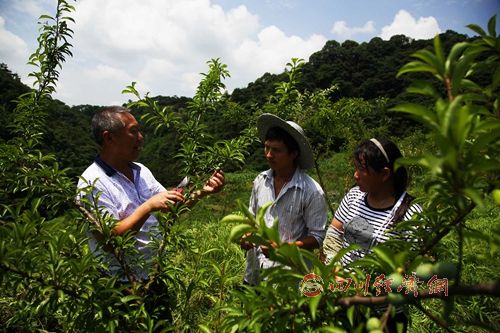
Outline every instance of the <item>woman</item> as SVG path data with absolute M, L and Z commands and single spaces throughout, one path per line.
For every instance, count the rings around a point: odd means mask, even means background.
M 394 233 L 390 230 L 398 221 L 410 219 L 413 214 L 422 211 L 421 207 L 416 204 L 410 205 L 412 198 L 406 191 L 409 182 L 407 170 L 402 166 L 394 170 L 394 162 L 403 155 L 396 145 L 391 141 L 381 138 L 372 138 L 361 143 L 355 150 L 353 154 L 355 170 L 354 176 L 357 186 L 353 187 L 343 198 L 339 207 L 336 211 L 324 241 L 322 254 L 324 262 L 328 264 L 339 250 L 353 244 L 360 244 L 360 249 L 351 251 L 341 258 L 341 264 L 346 265 L 366 255 L 372 247 L 389 239 Z M 387 322 L 387 329 L 391 332 L 396 331 L 396 323 L 403 323 L 403 332 L 406 332 L 407 320 L 405 314 L 398 309 L 396 316 Z
M 408 205 L 412 198 L 406 192 L 408 184 L 408 174 L 406 168 L 402 166 L 394 170 L 394 162 L 403 155 L 396 145 L 391 141 L 381 138 L 373 138 L 358 145 L 353 154 L 355 170 L 354 176 L 357 186 L 353 187 L 343 198 L 328 229 L 326 238 L 323 245 L 323 251 L 325 263 L 329 263 L 333 257 L 339 250 L 352 244 L 359 244 L 362 249 L 351 251 L 341 258 L 341 264 L 346 265 L 368 253 L 373 246 L 386 241 L 393 233 L 388 230 L 400 220 L 408 220 L 415 212 L 421 212 L 421 208 L 418 204 Z

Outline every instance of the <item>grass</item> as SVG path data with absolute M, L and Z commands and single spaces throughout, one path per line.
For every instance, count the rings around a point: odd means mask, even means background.
M 232 302 L 231 290 L 238 288 L 242 280 L 245 267 L 245 256 L 239 245 L 229 242 L 229 235 L 232 225 L 219 223 L 220 219 L 230 213 L 237 211 L 237 199 L 247 206 L 249 199 L 253 180 L 259 171 L 241 171 L 226 174 L 226 186 L 222 192 L 203 200 L 182 218 L 176 229 L 176 236 L 190 244 L 177 254 L 175 260 L 182 269 L 182 278 L 187 287 L 190 283 L 193 287 L 189 293 L 185 289 L 178 292 L 178 304 L 187 304 L 186 308 L 179 308 L 175 310 L 179 330 L 197 331 L 199 323 L 209 326 L 217 325 L 220 320 L 219 306 Z M 444 319 L 454 324 L 458 332 L 487 332 L 492 329 L 500 331 L 500 315 L 495 300 L 490 297 L 458 297 L 451 316 Z M 500 276 L 500 254 L 485 240 L 467 239 L 464 248 L 464 268 L 462 274 L 462 282 L 471 284 L 496 279 Z M 353 183 L 349 154 L 337 154 L 322 161 L 319 168 L 328 199 L 334 210 L 343 196 Z M 486 208 L 474 210 L 467 220 L 467 226 L 488 235 L 492 235 L 500 220 L 500 208 L 490 203 Z M 410 312 L 412 323 L 408 330 L 412 333 L 439 332 L 440 328 L 418 310 L 412 307 Z M 440 256 L 446 259 L 456 260 L 458 249 L 457 235 L 452 233 L 443 240 Z M 444 301 L 434 299 L 423 302 L 423 306 L 429 311 L 438 315 L 446 305 Z M 411 193 L 422 196 L 424 192 L 420 185 L 424 176 L 416 174 Z M 483 322 L 487 327 L 474 326 L 472 322 Z M 318 181 L 318 175 L 315 170 L 310 174 Z
M 492 297 L 475 296 L 473 297 L 457 297 L 454 311 L 446 321 L 455 324 L 458 332 L 500 332 L 500 313 L 497 300 Z M 464 264 L 461 276 L 462 284 L 476 284 L 497 279 L 500 275 L 500 252 L 485 239 L 469 238 L 464 241 Z M 467 227 L 481 232 L 487 236 L 493 235 L 499 226 L 500 216 L 500 207 L 489 203 L 486 208 L 474 210 L 468 218 L 466 222 Z M 438 326 L 416 309 L 411 309 L 413 324 L 409 332 L 421 333 L 440 331 Z M 443 241 L 440 247 L 440 254 L 443 260 L 457 261 L 458 245 L 458 238 L 457 233 L 450 233 Z M 432 313 L 441 312 L 446 305 L 440 300 L 432 300 L 423 302 L 425 308 Z

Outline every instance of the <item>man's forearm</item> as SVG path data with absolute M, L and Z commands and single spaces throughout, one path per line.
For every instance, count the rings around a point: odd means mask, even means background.
M 142 226 L 149 217 L 150 215 L 150 210 L 147 206 L 143 204 L 136 209 L 132 214 L 125 218 L 119 221 L 117 225 L 113 229 L 113 234 L 117 235 L 121 235 L 130 230 L 132 230 L 136 232 L 139 231 Z
M 315 237 L 313 236 L 306 236 L 296 241 L 291 243 L 292 244 L 305 249 L 312 250 L 319 247 L 319 245 Z

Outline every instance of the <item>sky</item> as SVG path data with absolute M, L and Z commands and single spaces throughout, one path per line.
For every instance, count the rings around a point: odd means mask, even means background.
M 141 94 L 193 97 L 203 73 L 208 71 L 207 60 L 218 58 L 227 65 L 231 76 L 224 81 L 229 94 L 235 88 L 243 88 L 267 72 L 275 74 L 283 72 L 287 63 L 293 58 L 309 59 L 310 55 L 322 49 L 328 40 L 366 42 L 377 36 L 387 41 L 393 35 L 402 34 L 415 39 L 430 39 L 439 33 L 451 30 L 471 36 L 476 34 L 465 26 L 474 22 L 485 29 L 489 18 L 497 14 L 497 34 L 500 29 L 500 0 L 233 0 L 80 0 L 76 2 L 68 1 L 77 8 L 72 16 L 77 22 L 69 26 L 74 30 L 72 56 L 67 58 L 63 66 L 54 97 L 70 105 L 121 105 L 134 96 L 121 94 L 122 90 L 133 81 Z M 32 86 L 27 74 L 35 69 L 26 64 L 30 54 L 36 51 L 40 14 L 54 15 L 57 0 L 0 0 L 0 62 L 6 63 L 9 69 L 20 76 L 24 83 Z

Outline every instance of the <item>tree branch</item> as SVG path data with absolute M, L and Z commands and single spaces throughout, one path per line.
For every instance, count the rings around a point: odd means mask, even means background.
M 453 221 L 453 222 L 444 229 L 442 230 L 430 241 L 427 244 L 420 252 L 421 255 L 426 254 L 432 249 L 436 246 L 436 244 L 452 230 L 452 227 L 458 224 L 463 221 L 466 216 L 474 209 L 476 205 L 472 202 L 466 209 L 462 211 L 462 214 L 458 215 Z
M 433 321 L 440 326 L 445 330 L 448 332 L 453 332 L 449 327 L 447 323 L 443 320 L 442 319 L 435 316 L 419 304 L 418 303 L 414 305 L 418 308 L 416 309 L 418 309 Z
M 40 277 L 36 277 L 31 274 L 27 272 L 22 271 L 12 267 L 10 265 L 4 264 L 0 264 L 0 269 L 3 270 L 8 271 L 17 275 L 23 278 L 31 281 L 35 281 L 41 285 L 44 286 L 50 286 L 56 289 L 56 290 L 60 290 L 64 292 L 64 293 L 73 297 L 74 298 L 78 299 L 82 298 L 78 292 L 71 290 L 66 289 L 61 287 L 61 286 L 56 283 L 53 284 L 47 283 L 47 280 Z

